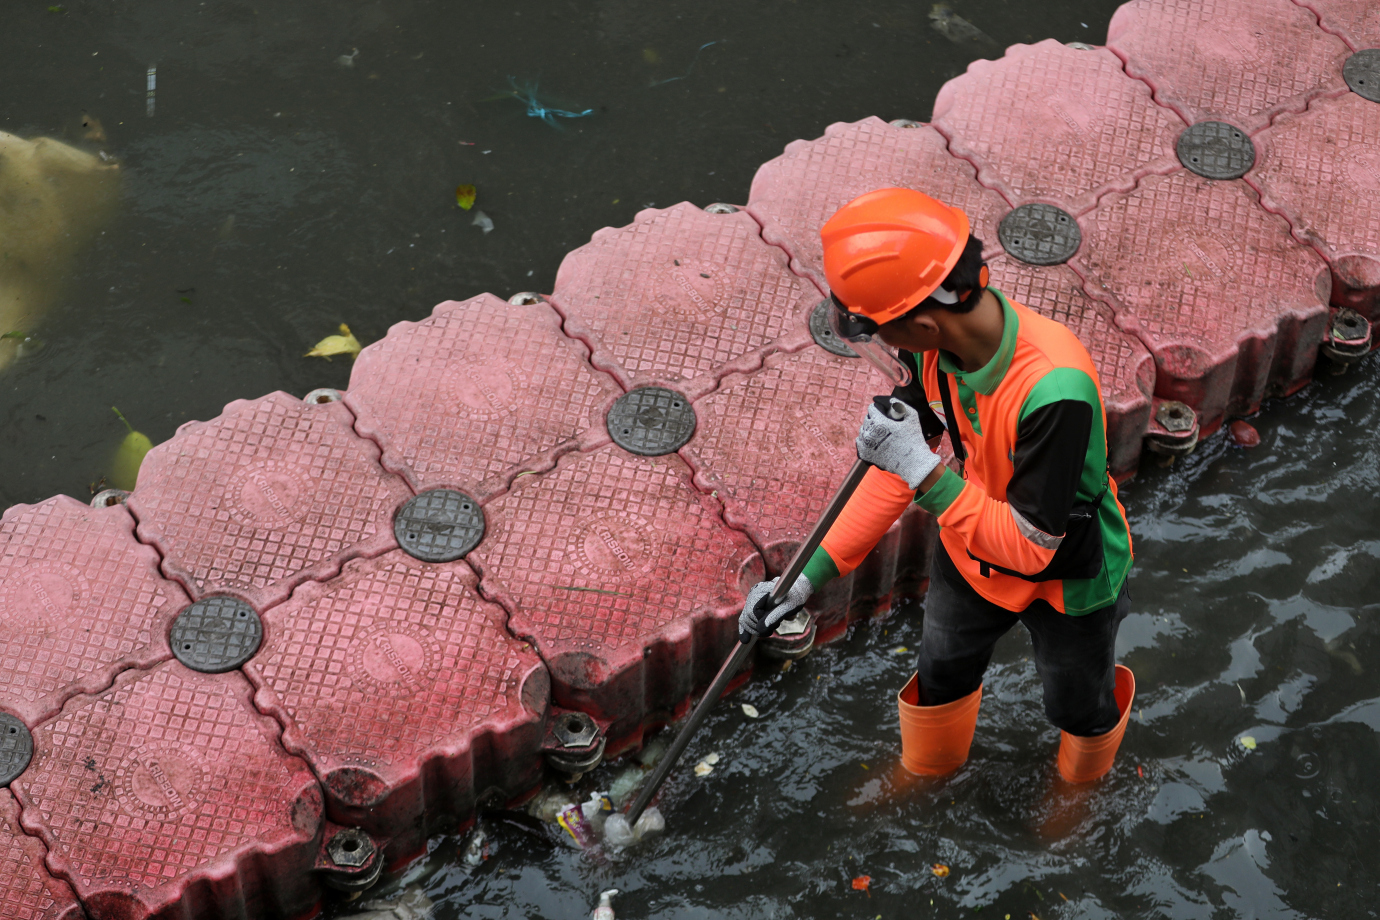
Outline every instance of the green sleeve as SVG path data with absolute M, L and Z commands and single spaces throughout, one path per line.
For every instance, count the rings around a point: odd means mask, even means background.
M 834 561 L 823 547 L 818 547 L 804 569 L 804 574 L 816 591 L 840 574 Z

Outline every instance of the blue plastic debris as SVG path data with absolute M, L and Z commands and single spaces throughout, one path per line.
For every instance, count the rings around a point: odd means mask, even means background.
M 544 104 L 536 97 L 537 87 L 535 82 L 528 83 L 520 87 L 514 78 L 508 77 L 512 90 L 512 95 L 527 106 L 527 113 L 529 117 L 539 118 L 553 127 L 558 127 L 556 118 L 577 118 L 591 115 L 594 110 L 588 109 L 578 112 L 556 108 Z

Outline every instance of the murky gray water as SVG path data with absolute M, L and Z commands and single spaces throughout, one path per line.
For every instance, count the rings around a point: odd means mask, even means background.
M 0 34 L 0 131 L 57 137 L 121 161 L 121 207 L 22 322 L 46 347 L 0 371 L 0 504 L 90 493 L 124 435 L 112 403 L 157 443 L 188 419 L 214 417 L 227 400 L 346 384 L 350 365 L 300 357 L 343 320 L 366 344 L 445 299 L 550 287 L 562 254 L 651 203 L 742 201 L 758 164 L 837 119 L 927 117 L 937 87 L 985 49 L 979 39 L 958 45 L 931 28 L 928 3 L 803 0 L 466 4 L 434 2 L 65 2 L 53 13 L 47 1 L 7 5 Z M 894 694 L 912 668 L 921 610 L 910 604 L 779 674 L 757 679 L 722 705 L 663 794 L 669 833 L 636 851 L 604 860 L 573 850 L 555 833 L 488 817 L 489 859 L 467 867 L 454 840 L 441 840 L 426 887 L 437 917 L 587 917 L 601 889 L 619 887 L 619 917 L 938 916 L 1028 917 L 1349 917 L 1373 915 L 1378 893 L 1374 853 L 1380 690 L 1376 669 L 1380 364 L 1320 382 L 1257 419 L 1264 443 L 1249 453 L 1213 440 L 1175 471 L 1145 470 L 1127 494 L 1139 554 L 1120 654 L 1139 677 L 1137 709 L 1115 773 L 1082 800 L 1048 792 L 1057 734 L 1044 720 L 1025 638 L 1013 633 L 998 650 L 970 763 L 947 781 L 897 786 Z M 1114 1 L 954 0 L 952 7 L 1001 45 L 1044 38 L 1101 41 Z M 458 184 L 474 184 L 495 229 L 485 235 L 453 201 Z M 548 107 L 592 114 L 547 125 L 511 94 L 515 85 Z M 712 751 L 723 759 L 707 778 L 689 768 Z M 156 66 L 155 115 L 146 115 L 149 66 Z M 624 768 L 615 763 L 585 783 L 604 786 Z M 86 138 L 98 118 L 106 140 Z
M 1089 792 L 1073 796 L 1052 782 L 1058 734 L 1045 720 L 1028 641 L 1020 630 L 1003 639 L 989 673 L 971 760 L 943 781 L 899 781 L 895 693 L 912 671 L 923 605 L 905 605 L 779 673 L 759 677 L 720 704 L 661 793 L 667 834 L 617 856 L 580 852 L 556 826 L 533 832 L 496 813 L 481 819 L 490 857 L 475 867 L 464 864 L 464 838 L 441 840 L 424 891 L 436 903 L 435 918 L 587 918 L 601 889 L 618 888 L 617 915 L 626 918 L 766 917 L 1281 918 L 1375 916 L 1379 876 L 1375 856 L 1380 715 L 1380 528 L 1380 361 L 1371 359 L 1353 376 L 1325 378 L 1255 419 L 1263 443 L 1246 452 L 1215 436 L 1177 470 L 1144 470 L 1126 497 L 1137 548 L 1132 613 L 1120 632 L 1118 654 L 1139 679 L 1134 713 L 1114 771 Z M 609 786 L 629 766 L 617 762 L 582 780 L 575 798 Z M 713 752 L 722 758 L 709 776 L 695 777 L 692 766 Z M 870 891 L 853 889 L 860 876 L 870 876 Z M 754 705 L 760 718 L 745 717 L 740 704 Z M 949 866 L 947 878 L 935 877 L 933 864 Z

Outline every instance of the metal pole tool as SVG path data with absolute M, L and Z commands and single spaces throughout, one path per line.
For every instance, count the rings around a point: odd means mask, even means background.
M 733 676 L 739 672 L 758 641 L 754 635 L 748 642 L 739 642 L 719 670 L 713 681 L 663 756 L 627 814 L 629 825 L 634 824 L 658 791 Z M 868 462 L 858 458 L 809 534 L 797 549 L 768 599 L 768 603 L 774 607 L 782 602 L 871 466 Z M 892 408 L 889 397 L 878 396 L 873 402 L 896 421 L 905 416 Z

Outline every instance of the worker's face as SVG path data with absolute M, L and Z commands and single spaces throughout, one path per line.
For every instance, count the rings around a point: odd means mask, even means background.
M 941 347 L 942 329 L 935 315 L 939 310 L 928 310 L 917 314 L 905 316 L 879 326 L 877 334 L 888 346 L 918 354 Z

